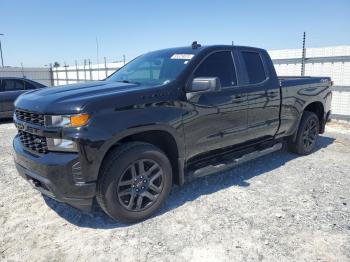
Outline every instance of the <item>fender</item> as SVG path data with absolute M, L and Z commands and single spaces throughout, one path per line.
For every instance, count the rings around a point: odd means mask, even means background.
M 118 142 L 119 141 L 129 136 L 139 133 L 147 131 L 164 131 L 171 135 L 174 139 L 176 142 L 178 150 L 179 157 L 183 157 L 185 155 L 184 138 L 181 129 L 181 132 L 178 130 L 168 125 L 162 124 L 152 124 L 150 125 L 142 126 L 130 128 L 118 133 L 118 134 L 108 141 L 101 147 L 101 151 L 102 151 L 104 156 L 107 152 L 108 152 L 110 148 L 117 144 Z
M 118 144 L 118 142 L 125 138 L 129 136 L 148 131 L 163 131 L 169 134 L 175 140 L 178 152 L 177 166 L 178 172 L 178 184 L 183 186 L 184 182 L 184 170 L 185 154 L 184 137 L 182 131 L 182 127 L 179 127 L 179 129 L 174 128 L 168 125 L 162 124 L 153 124 L 149 125 L 141 126 L 126 129 L 119 133 L 111 139 L 106 142 L 100 149 L 101 155 L 101 160 L 98 165 L 97 170 L 99 170 L 104 158 L 111 148 Z
M 316 99 L 314 99 L 305 105 L 304 106 L 300 114 L 299 114 L 296 127 L 293 133 L 292 140 L 294 142 L 296 141 L 296 137 L 298 132 L 299 127 L 303 114 L 305 110 L 309 105 L 313 103 L 318 102 L 322 104 L 324 110 L 324 114 L 326 114 L 325 110 L 325 106 L 324 102 Z M 325 116 L 323 114 L 322 118 L 324 119 Z M 322 124 L 320 121 L 320 125 Z

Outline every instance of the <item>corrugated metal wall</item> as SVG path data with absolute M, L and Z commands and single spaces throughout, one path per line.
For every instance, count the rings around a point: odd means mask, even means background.
M 49 68 L 30 68 L 10 67 L 6 67 L 4 68 L 0 68 L 0 77 L 23 77 L 34 80 L 47 86 L 52 86 L 52 76 L 51 69 Z
M 306 48 L 305 73 L 306 76 L 330 76 L 334 82 L 333 93 L 332 108 L 333 118 L 343 119 L 350 121 L 350 46 L 334 46 L 336 47 L 310 48 Z M 67 66 L 55 68 L 18 68 L 14 67 L 6 68 L 0 68 L 0 76 L 13 76 L 22 77 L 24 76 L 49 86 L 71 84 L 79 82 L 104 79 L 123 65 L 123 61 L 118 63 L 92 64 L 87 63 L 79 66 Z M 301 65 L 302 49 L 290 49 L 286 50 L 274 50 L 268 51 L 272 58 L 278 75 L 285 76 L 297 76 L 301 75 Z
M 334 82 L 333 92 L 332 109 L 333 117 L 350 121 L 350 46 L 338 46 L 334 47 L 314 48 L 306 48 L 305 75 L 308 76 L 330 76 Z M 296 76 L 301 75 L 301 63 L 302 49 L 291 49 L 287 50 L 273 50 L 268 52 L 273 60 L 278 75 L 285 76 Z
M 114 62 L 116 63 L 94 64 L 89 64 L 73 66 L 65 66 L 61 67 L 53 68 L 53 82 L 55 86 L 60 85 L 73 84 L 79 82 L 89 81 L 94 80 L 100 80 L 104 79 L 108 76 L 115 72 L 115 71 L 120 68 L 125 64 L 122 62 Z

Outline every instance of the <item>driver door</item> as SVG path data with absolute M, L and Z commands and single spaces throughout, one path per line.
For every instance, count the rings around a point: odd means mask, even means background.
M 183 118 L 186 147 L 186 154 L 188 159 L 199 154 L 245 142 L 247 139 L 247 95 L 243 87 L 240 86 L 236 71 L 234 60 L 234 55 L 231 50 L 215 51 L 205 58 L 194 71 L 193 78 L 202 77 L 218 77 L 221 84 L 221 90 L 209 92 L 197 92 L 187 93 L 187 100 L 185 108 L 187 112 Z

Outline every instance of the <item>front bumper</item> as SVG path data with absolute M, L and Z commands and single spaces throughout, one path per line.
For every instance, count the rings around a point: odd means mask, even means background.
M 80 165 L 79 161 L 79 157 L 77 153 L 67 153 L 51 152 L 38 156 L 26 150 L 22 145 L 17 135 L 13 140 L 13 145 L 15 152 L 14 160 L 19 174 L 29 182 L 32 186 L 43 194 L 58 201 L 63 202 L 84 211 L 90 211 L 92 206 L 93 199 L 96 193 L 96 182 L 83 182 L 75 180 L 73 173 L 76 172 L 76 167 Z

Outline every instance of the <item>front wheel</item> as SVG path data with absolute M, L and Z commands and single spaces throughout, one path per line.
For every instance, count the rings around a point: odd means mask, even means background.
M 311 153 L 314 149 L 316 145 L 317 140 L 319 133 L 319 120 L 316 114 L 312 112 L 306 111 L 303 114 L 297 133 L 296 139 L 295 141 L 289 140 L 288 145 L 289 150 L 295 153 L 302 155 L 306 155 Z
M 122 222 L 129 223 L 141 221 L 153 215 L 162 205 L 165 201 L 170 191 L 172 184 L 172 170 L 170 162 L 164 153 L 158 148 L 150 144 L 139 142 L 134 142 L 125 144 L 114 150 L 108 155 L 103 165 L 98 182 L 97 193 L 97 201 L 105 212 L 114 219 Z

